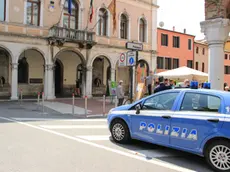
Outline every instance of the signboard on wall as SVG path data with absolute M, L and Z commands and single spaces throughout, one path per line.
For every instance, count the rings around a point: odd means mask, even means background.
M 30 78 L 29 81 L 30 84 L 42 84 L 43 83 L 43 79 L 39 78 Z
M 143 44 L 141 43 L 127 42 L 126 45 L 126 49 L 134 50 L 138 51 L 142 51 L 143 49 Z
M 110 96 L 116 96 L 117 83 L 114 81 L 109 81 L 109 88 Z

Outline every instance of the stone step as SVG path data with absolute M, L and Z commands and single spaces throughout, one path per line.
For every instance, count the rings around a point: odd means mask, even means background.
M 8 92 L 1 92 L 0 90 L 0 96 L 10 96 L 10 93 Z
M 11 89 L 9 87 L 0 87 L 0 92 L 7 92 Z

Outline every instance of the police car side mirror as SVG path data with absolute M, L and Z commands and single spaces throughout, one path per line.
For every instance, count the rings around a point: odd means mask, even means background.
M 135 107 L 136 111 L 136 114 L 140 114 L 141 107 L 140 104 L 137 104 Z

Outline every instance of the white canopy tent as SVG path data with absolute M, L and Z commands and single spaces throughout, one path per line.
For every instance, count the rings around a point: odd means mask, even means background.
M 183 81 L 184 79 L 195 80 L 199 82 L 204 82 L 208 80 L 208 74 L 203 72 L 198 71 L 184 66 L 176 69 L 175 69 L 162 72 L 161 72 L 154 75 L 158 77 L 163 76 L 164 78 L 173 79 L 179 81 Z

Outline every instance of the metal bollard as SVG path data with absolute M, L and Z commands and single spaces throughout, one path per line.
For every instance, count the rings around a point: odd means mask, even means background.
M 74 115 L 75 111 L 74 113 L 75 107 L 75 96 L 73 92 L 72 97 L 72 115 Z
M 115 109 L 117 106 L 117 96 L 115 96 Z
M 42 92 L 42 111 L 44 115 L 44 92 Z
M 103 116 L 105 116 L 105 103 L 106 99 L 105 95 L 103 95 Z
M 87 96 L 85 96 L 85 116 L 87 117 L 88 112 L 87 107 L 88 105 L 87 102 L 88 104 L 87 100 Z
M 37 109 L 39 109 L 40 99 L 40 92 L 38 92 L 37 103 L 38 104 Z
M 23 97 L 22 93 L 22 89 L 20 89 L 20 102 L 22 105 L 22 97 Z

